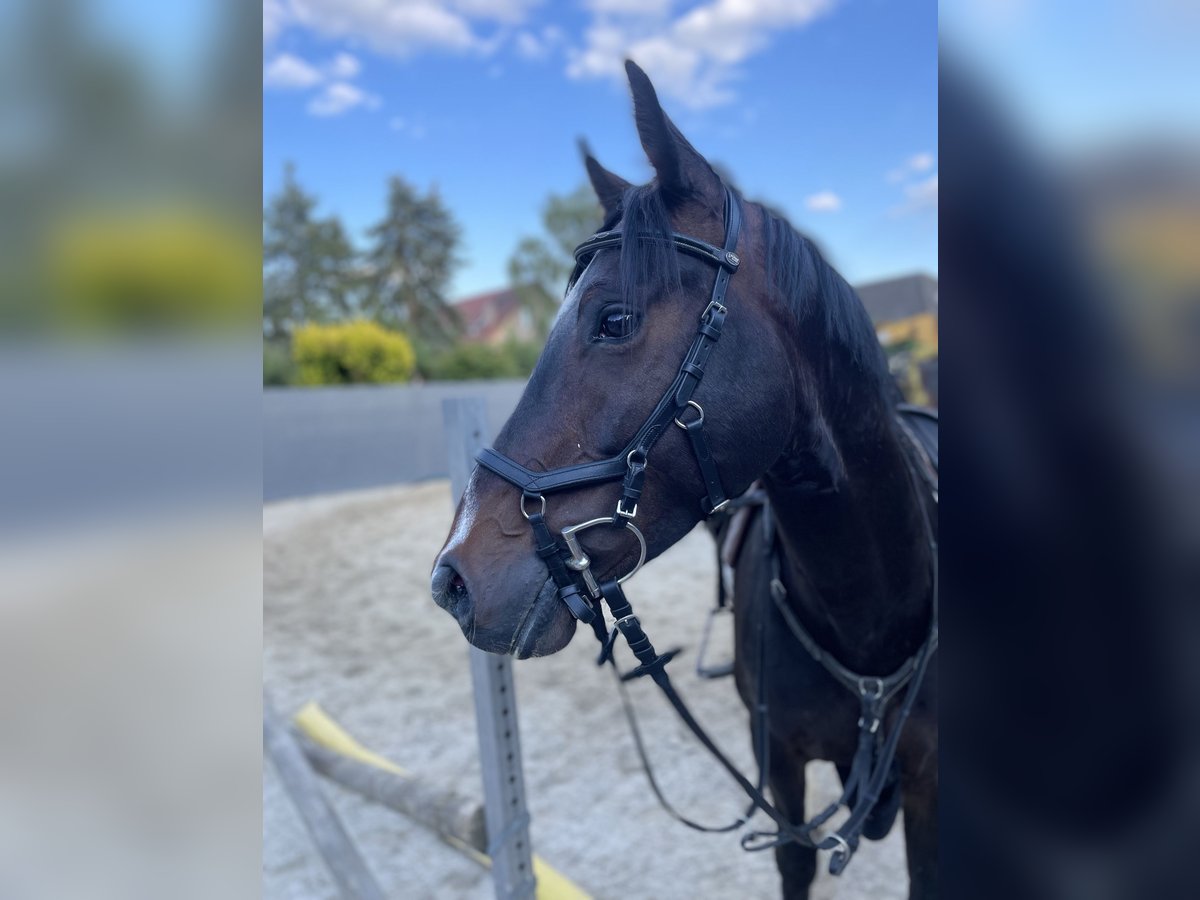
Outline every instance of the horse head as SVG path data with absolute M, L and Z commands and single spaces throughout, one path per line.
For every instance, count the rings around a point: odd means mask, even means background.
M 768 272 L 775 216 L 737 196 L 667 117 L 645 72 L 629 61 L 627 65 L 638 135 L 656 175 L 648 185 L 634 186 L 604 168 L 584 149 L 587 173 L 606 215 L 599 237 L 587 244 L 543 351 L 517 407 L 495 441 L 496 463 L 477 467 L 467 485 L 448 538 L 435 563 L 431 586 L 435 601 L 456 618 L 469 640 L 480 649 L 523 657 L 555 653 L 570 641 L 577 621 L 562 593 L 527 517 L 535 515 L 562 551 L 560 535 L 581 523 L 605 522 L 576 535 L 574 564 L 584 566 L 593 585 L 622 575 L 681 540 L 705 515 L 714 468 L 725 496 L 737 496 L 803 436 L 801 452 L 786 454 L 814 480 L 836 478 L 836 455 L 825 447 L 812 369 L 801 364 L 794 314 Z M 650 452 L 639 456 L 628 447 L 662 405 L 696 347 L 698 325 L 712 318 L 715 284 L 726 270 L 721 330 L 687 405 L 662 419 Z M 615 464 L 616 480 L 582 481 L 554 491 L 513 487 L 530 474 L 603 461 Z M 633 503 L 614 513 L 629 479 L 621 480 L 625 452 L 630 466 L 643 465 Z M 724 247 L 733 261 L 680 251 L 680 234 L 714 250 Z M 704 448 L 697 450 L 686 427 L 703 416 Z M 730 211 L 741 220 L 735 248 L 726 247 Z M 697 456 L 707 451 L 713 467 L 706 471 Z M 500 477 L 509 462 L 515 475 Z

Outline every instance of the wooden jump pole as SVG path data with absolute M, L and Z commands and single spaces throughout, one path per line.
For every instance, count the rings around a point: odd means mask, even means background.
M 419 779 L 384 760 L 370 762 L 348 755 L 344 750 L 333 748 L 313 737 L 313 718 L 320 710 L 311 704 L 294 717 L 297 742 L 313 769 L 330 780 L 370 801 L 399 812 L 430 829 L 456 847 L 464 845 L 482 853 L 486 848 L 487 842 L 483 806 L 475 799 L 468 799 Z M 318 737 L 327 738 L 336 724 L 327 718 L 319 726 Z
M 466 801 L 450 792 L 435 789 L 395 763 L 361 744 L 347 732 L 315 702 L 309 701 L 292 719 L 301 747 L 317 771 L 369 800 L 383 805 L 409 816 L 435 830 L 448 844 L 478 864 L 490 869 L 492 862 L 485 852 L 488 845 L 482 805 L 475 801 Z M 588 894 L 535 854 L 532 861 L 537 885 L 537 900 L 592 900 Z M 352 769 L 342 765 L 324 767 L 329 753 L 340 757 L 343 763 L 356 763 Z M 364 778 L 357 766 L 375 771 L 376 777 Z M 385 779 L 381 786 L 379 776 Z
M 263 695 L 263 721 L 264 747 L 285 789 L 304 822 L 342 897 L 348 900 L 385 900 L 385 896 L 330 803 L 322 792 L 303 752 L 288 728 L 278 717 L 268 697 Z
M 516 704 L 510 657 L 486 653 L 472 646 L 469 650 L 485 801 L 485 815 L 496 900 L 523 900 L 534 897 L 536 889 L 519 738 Z M 453 501 L 457 507 L 475 465 L 475 454 L 490 442 L 485 403 L 479 398 L 453 398 L 443 400 L 443 414 Z

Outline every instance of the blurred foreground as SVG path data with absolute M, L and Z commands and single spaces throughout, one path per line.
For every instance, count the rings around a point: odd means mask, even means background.
M 1062 9 L 1041 7 L 1005 26 L 976 21 L 954 3 L 941 71 L 941 291 L 952 299 L 944 324 L 950 373 L 940 392 L 949 450 L 943 551 L 946 695 L 942 706 L 943 866 L 949 896 L 1155 898 L 1200 896 L 1194 853 L 1200 828 L 1199 672 L 1200 518 L 1200 152 L 1195 105 L 1171 107 L 1175 84 L 1153 81 L 1156 51 L 1164 73 L 1176 71 L 1180 34 L 1200 23 L 1179 4 L 1102 4 L 1084 32 L 1100 44 L 1072 44 L 1060 65 L 1111 57 L 1117 68 L 1095 73 L 1097 93 L 1135 84 L 1146 96 L 1136 115 L 1154 123 L 1149 135 L 1111 117 L 1088 123 L 1044 113 L 1072 96 L 1069 76 L 1033 84 L 1018 71 L 1008 83 L 1001 61 L 1048 37 L 1043 26 Z M 966 59 L 986 60 L 987 77 L 967 68 Z
M 0 895 L 10 899 L 258 896 L 261 621 L 259 266 L 260 55 L 258 6 L 233 3 L 98 3 L 52 0 L 3 4 L 0 19 L 0 435 L 0 854 Z

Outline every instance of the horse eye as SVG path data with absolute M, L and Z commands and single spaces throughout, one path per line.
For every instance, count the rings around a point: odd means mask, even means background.
M 634 314 L 625 310 L 617 310 L 606 313 L 601 317 L 596 337 L 603 340 L 617 340 L 626 338 L 633 334 L 637 326 L 637 320 Z

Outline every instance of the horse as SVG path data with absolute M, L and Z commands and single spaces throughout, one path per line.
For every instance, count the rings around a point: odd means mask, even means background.
M 606 600 L 646 672 L 661 682 L 670 654 L 656 655 L 620 592 L 620 582 L 689 533 L 701 521 L 756 484 L 767 502 L 750 511 L 733 585 L 735 680 L 739 694 L 763 729 L 754 742 L 784 837 L 774 846 L 784 897 L 807 898 L 818 851 L 782 820 L 803 823 L 806 762 L 829 759 L 847 780 L 864 746 L 864 704 L 890 675 L 936 648 L 936 497 L 914 476 L 912 432 L 894 414 L 898 396 L 869 317 L 851 287 L 779 213 L 742 197 L 684 137 L 662 108 L 650 79 L 631 60 L 626 63 L 638 136 L 656 176 L 648 185 L 633 185 L 606 169 L 583 147 L 584 164 L 605 216 L 600 233 L 580 247 L 575 273 L 540 358 L 515 409 L 471 476 L 432 574 L 432 595 L 480 650 L 526 658 L 559 652 L 585 620 L 604 638 L 599 599 Z M 902 807 L 911 898 L 937 897 L 937 671 L 922 664 L 921 675 L 894 688 L 905 704 L 881 707 L 870 731 L 897 735 L 859 827 L 866 838 L 883 838 Z M 832 667 L 854 674 L 862 692 L 854 697 Z M 622 479 L 615 515 L 611 483 Z

